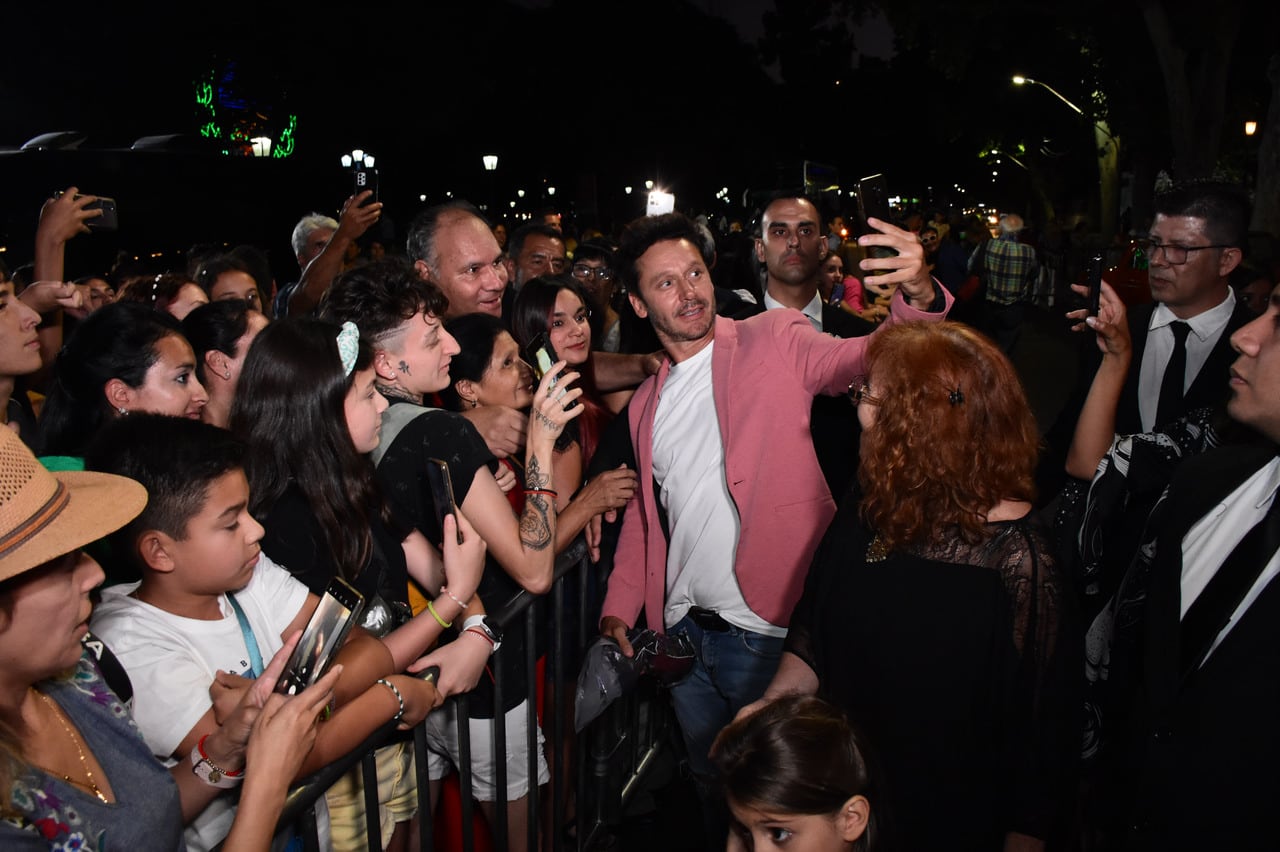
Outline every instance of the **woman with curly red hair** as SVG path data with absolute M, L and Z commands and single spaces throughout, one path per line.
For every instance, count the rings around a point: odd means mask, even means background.
M 1046 533 L 1030 513 L 1039 434 L 1020 382 L 1009 361 L 989 339 L 959 323 L 904 323 L 873 335 L 867 354 L 868 376 L 851 388 L 863 429 L 858 483 L 834 520 L 814 560 L 802 599 L 793 614 L 785 653 L 763 701 L 794 693 L 820 693 L 844 709 L 880 755 L 887 778 L 887 813 L 908 849 L 1044 849 L 1044 842 L 1061 836 L 1072 796 L 1081 729 L 1081 641 Z

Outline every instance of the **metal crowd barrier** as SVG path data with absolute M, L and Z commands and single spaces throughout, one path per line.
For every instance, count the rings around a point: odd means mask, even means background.
M 605 580 L 593 567 L 581 536 L 556 562 L 556 580 L 547 596 L 534 596 L 523 591 L 507 602 L 486 602 L 491 616 L 508 635 L 515 629 L 524 629 L 527 682 L 529 778 L 527 849 L 590 852 L 608 847 L 628 801 L 639 790 L 646 772 L 671 740 L 674 721 L 665 693 L 655 685 L 643 683 L 631 694 L 615 702 L 578 736 L 573 733 L 573 693 L 582 652 L 595 637 Z M 352 752 L 303 780 L 289 792 L 277 831 L 295 830 L 307 852 L 319 852 L 314 805 L 329 787 L 358 763 L 362 768 L 368 849 L 381 850 L 374 750 L 402 735 L 391 721 Z M 475 852 L 467 694 L 449 698 L 458 704 L 459 764 L 456 768 L 461 797 L 462 852 Z M 434 817 L 431 813 L 425 730 L 420 724 L 413 732 L 422 852 L 434 850 Z M 536 651 L 539 631 L 548 631 L 545 667 L 543 729 L 551 782 L 543 789 L 536 785 L 537 734 Z M 495 761 L 497 799 L 490 831 L 495 852 L 508 849 L 505 761 Z M 502 666 L 494 665 L 494 752 L 506 754 L 505 727 L 501 724 L 503 700 Z M 566 835 L 566 805 L 571 795 L 575 804 L 574 836 Z M 566 771 L 564 745 L 573 742 L 573 772 Z M 571 636 L 565 634 L 567 624 L 575 625 Z M 505 644 L 494 657 L 509 651 Z

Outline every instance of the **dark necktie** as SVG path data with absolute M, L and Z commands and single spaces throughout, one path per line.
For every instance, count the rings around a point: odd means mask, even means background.
M 1175 321 L 1168 325 L 1174 337 L 1174 348 L 1163 375 L 1154 427 L 1158 429 L 1165 426 L 1183 414 L 1183 404 L 1186 367 L 1186 341 L 1191 328 L 1186 321 Z
M 1278 495 L 1265 515 L 1233 549 L 1182 618 L 1180 632 L 1180 656 L 1181 670 L 1184 678 L 1200 666 L 1215 640 L 1260 574 L 1280 546 L 1280 495 Z

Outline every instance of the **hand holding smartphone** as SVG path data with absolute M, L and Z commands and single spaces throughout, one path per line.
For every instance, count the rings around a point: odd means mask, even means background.
M 363 596 L 343 580 L 335 577 L 328 586 L 296 646 L 274 690 L 285 695 L 295 695 L 313 684 L 323 673 L 344 642 L 364 603 Z
M 450 515 L 454 516 L 457 542 L 460 546 L 463 542 L 461 527 L 456 527 L 457 506 L 447 462 L 436 458 L 429 458 L 427 462 L 427 474 L 439 526 L 443 537 L 445 526 L 444 519 Z
M 1088 297 L 1087 315 L 1096 317 L 1100 309 L 1101 288 L 1104 260 L 1104 254 L 1098 253 L 1090 258 L 1088 268 Z
M 559 359 L 549 341 L 546 333 L 539 333 L 530 343 L 525 352 L 527 362 L 533 370 L 536 380 L 540 382 L 543 377 Z
M 118 219 L 116 202 L 114 198 L 99 196 L 84 205 L 83 210 L 101 210 L 101 216 L 87 219 L 83 222 L 90 230 L 113 231 L 118 230 Z M 56 191 L 52 194 L 55 199 L 62 197 L 64 191 Z M 80 193 L 76 193 L 75 200 L 85 196 Z
M 354 194 L 357 195 L 367 190 L 373 193 L 364 201 L 361 206 L 379 202 L 379 177 L 377 169 L 372 167 L 360 167 L 354 171 Z
M 860 224 L 864 234 L 875 232 L 868 222 L 869 217 L 890 223 L 892 214 L 888 198 L 887 182 L 883 174 L 875 174 L 859 180 L 856 191 Z M 872 257 L 894 257 L 898 252 L 886 247 L 876 246 L 868 248 L 868 254 Z

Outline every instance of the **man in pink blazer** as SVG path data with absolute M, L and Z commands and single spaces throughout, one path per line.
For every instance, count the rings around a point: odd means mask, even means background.
M 627 507 L 602 612 L 601 631 L 632 653 L 626 634 L 643 609 L 648 627 L 689 635 L 697 654 L 694 670 L 671 691 L 695 778 L 708 779 L 714 774 L 708 754 L 713 738 L 740 708 L 760 697 L 775 670 L 792 609 L 799 598 L 812 554 L 836 510 L 815 456 L 808 418 L 815 394 L 842 394 L 863 370 L 867 338 L 839 339 L 818 332 L 798 310 L 775 310 L 739 322 L 716 316 L 714 291 L 693 222 L 678 213 L 636 220 L 625 230 L 617 256 L 619 273 L 637 315 L 649 318 L 670 361 L 639 387 L 628 408 L 641 492 Z M 861 245 L 894 248 L 896 257 L 864 260 L 864 270 L 887 270 L 882 281 L 899 286 L 885 324 L 917 319 L 942 320 L 953 298 L 929 277 L 919 241 L 910 233 L 872 219 L 877 232 L 860 238 Z M 723 847 L 723 835 L 707 837 L 709 845 Z M 719 835 L 721 823 L 711 820 L 707 829 Z M 706 795 L 708 810 L 717 809 L 713 795 Z

